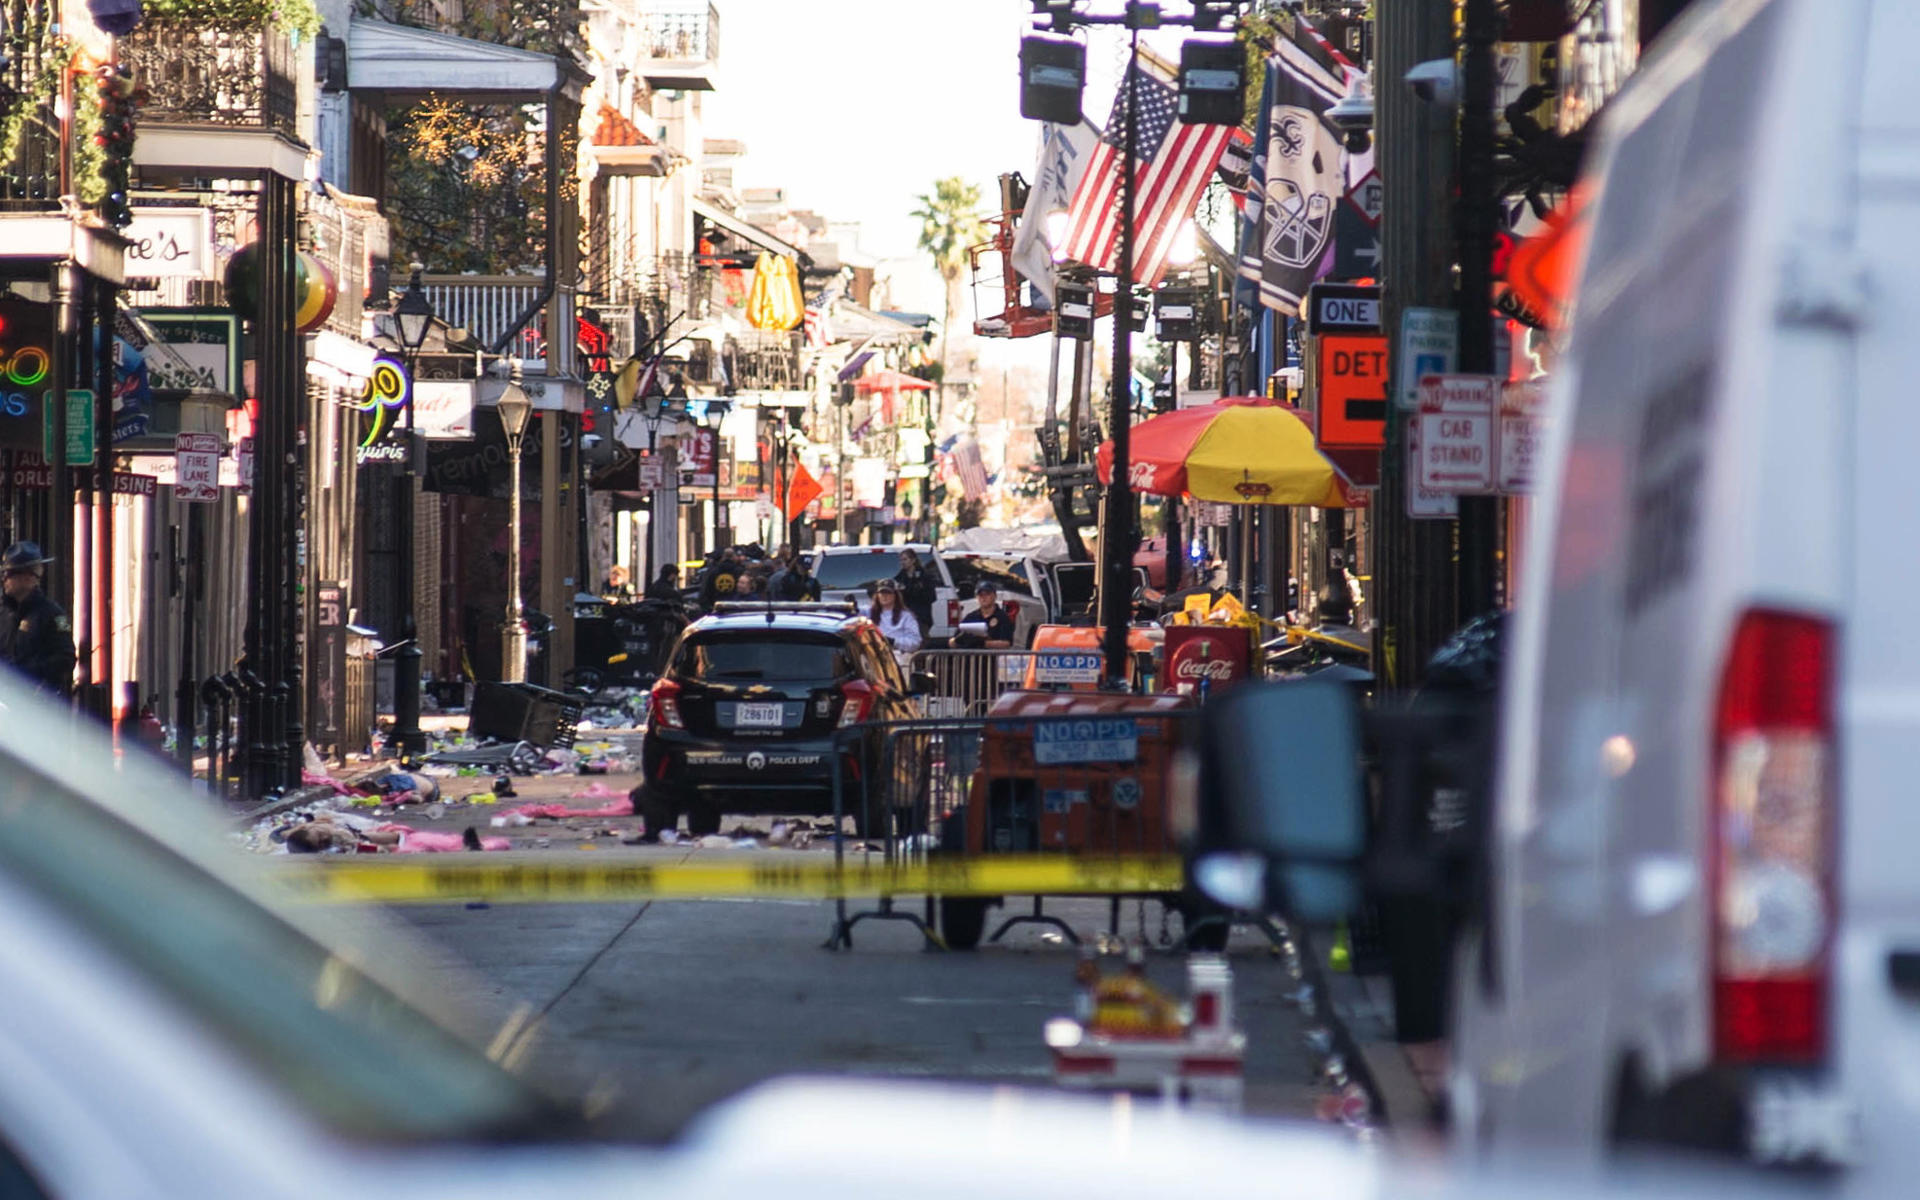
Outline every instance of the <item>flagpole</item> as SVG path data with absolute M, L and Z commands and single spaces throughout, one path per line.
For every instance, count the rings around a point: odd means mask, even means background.
M 1125 100 L 1125 133 L 1120 168 L 1119 245 L 1114 313 L 1112 376 L 1110 383 L 1110 428 L 1113 451 L 1110 481 L 1107 489 L 1101 525 L 1102 563 L 1100 606 L 1106 674 L 1111 684 L 1124 685 L 1128 679 L 1127 648 L 1132 606 L 1132 490 L 1130 484 L 1130 345 L 1135 243 L 1134 212 L 1137 145 L 1137 72 L 1139 60 L 1139 29 L 1129 21 L 1129 55 L 1122 82 Z

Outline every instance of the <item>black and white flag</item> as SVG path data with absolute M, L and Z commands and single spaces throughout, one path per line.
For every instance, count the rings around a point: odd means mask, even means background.
M 1333 267 L 1336 207 L 1347 189 L 1341 141 L 1322 116 L 1346 91 L 1346 82 L 1300 45 L 1283 38 L 1268 63 L 1268 81 L 1261 121 L 1264 144 L 1256 146 L 1254 181 L 1257 203 L 1248 203 L 1240 273 L 1242 277 L 1258 283 L 1262 305 L 1279 310 L 1296 311 L 1310 285 Z

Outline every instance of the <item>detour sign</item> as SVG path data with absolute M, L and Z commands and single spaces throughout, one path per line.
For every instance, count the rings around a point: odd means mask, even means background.
M 1383 334 L 1330 334 L 1319 337 L 1318 366 L 1318 440 L 1322 446 L 1351 449 L 1378 449 L 1384 446 L 1387 403 L 1387 340 Z

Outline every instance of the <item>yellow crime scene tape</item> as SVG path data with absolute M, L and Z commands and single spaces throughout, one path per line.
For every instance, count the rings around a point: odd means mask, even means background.
M 545 903 L 598 902 L 643 899 L 830 899 L 909 894 L 973 897 L 1013 894 L 1104 895 L 1175 892 L 1184 888 L 1184 870 L 1179 856 L 1069 857 L 1061 854 L 938 859 L 903 865 L 822 860 L 592 863 L 556 862 L 473 863 L 468 861 L 315 864 L 284 868 L 279 879 L 292 899 L 321 902 L 442 903 L 469 901 Z

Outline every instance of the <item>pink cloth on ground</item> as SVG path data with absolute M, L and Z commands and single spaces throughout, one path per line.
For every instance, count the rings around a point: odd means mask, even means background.
M 622 793 L 619 800 L 593 809 L 578 809 L 559 804 L 544 804 L 520 806 L 507 811 L 531 817 L 543 817 L 556 819 L 613 817 L 634 815 L 632 802 Z
M 321 786 L 329 788 L 337 795 L 353 795 L 358 794 L 354 789 L 342 782 L 327 775 L 306 771 L 302 772 L 302 783 L 306 786 Z
M 592 798 L 627 798 L 628 792 L 612 788 L 603 783 L 595 782 L 587 787 L 571 794 L 573 799 Z M 617 814 L 603 814 L 607 815 L 619 815 Z
M 382 831 L 400 832 L 403 836 L 400 843 L 394 848 L 394 853 L 417 853 L 462 852 L 466 850 L 462 835 L 427 831 L 416 831 L 406 825 L 389 824 L 378 827 Z M 511 849 L 512 842 L 504 837 L 482 837 L 481 848 L 486 851 L 503 851 Z

